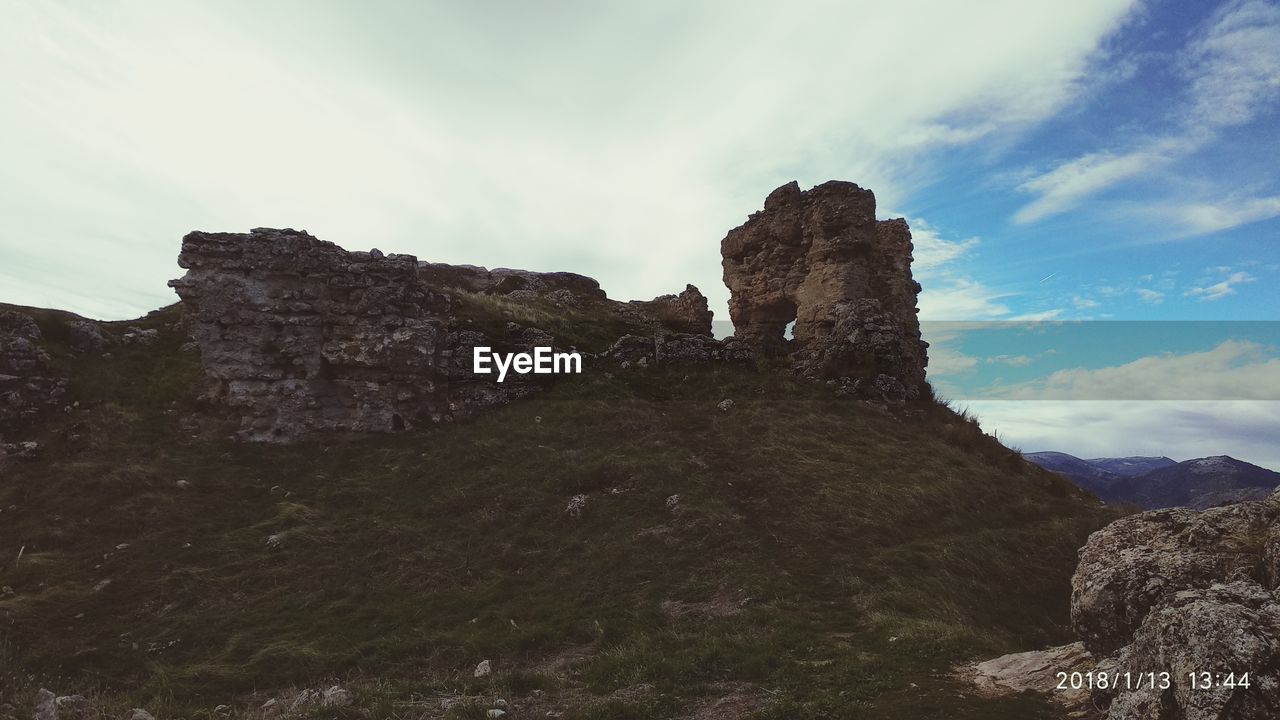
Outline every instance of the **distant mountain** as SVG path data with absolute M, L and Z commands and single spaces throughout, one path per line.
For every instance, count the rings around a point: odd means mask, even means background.
M 1226 456 L 1217 456 L 1190 460 L 1179 463 L 1167 457 L 1139 457 L 1082 459 L 1068 454 L 1055 452 L 1037 452 L 1024 455 L 1028 460 L 1049 470 L 1061 473 L 1108 503 L 1132 503 L 1147 509 L 1181 506 L 1202 509 L 1228 503 L 1264 498 L 1280 485 L 1280 474 L 1258 466 Z
M 1065 453 L 1055 452 L 1036 452 L 1023 455 L 1026 459 L 1046 469 L 1065 475 L 1079 486 L 1095 494 L 1104 500 L 1108 500 L 1112 486 L 1123 481 L 1125 476 L 1102 467 L 1099 463 L 1111 461 L 1115 459 L 1104 458 L 1096 460 L 1085 460 Z
M 1263 498 L 1280 485 L 1280 474 L 1225 455 L 1190 460 L 1154 470 L 1146 474 L 1126 479 L 1112 488 L 1113 494 L 1148 509 L 1176 506 L 1186 506 L 1201 509 L 1229 502 Z
M 1177 461 L 1167 457 L 1139 457 L 1109 458 L 1097 458 L 1086 460 L 1089 464 L 1096 468 L 1125 477 L 1133 477 L 1145 474 L 1160 468 L 1176 465 Z

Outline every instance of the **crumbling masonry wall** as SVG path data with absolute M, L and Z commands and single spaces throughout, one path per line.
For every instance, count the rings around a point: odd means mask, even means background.
M 921 338 L 915 300 L 921 288 L 911 277 L 912 237 L 904 219 L 876 221 L 874 193 L 849 182 L 831 181 L 802 192 L 795 181 L 774 190 L 765 200 L 764 209 L 727 234 L 721 243 L 724 280 L 731 293 L 730 314 L 737 335 L 761 354 L 790 355 L 796 370 L 807 377 L 836 379 L 875 388 L 876 394 L 892 399 L 916 398 L 924 387 L 927 345 Z M 793 339 L 784 338 L 785 328 L 794 320 Z
M 445 315 L 448 301 L 418 281 L 418 262 L 414 256 L 349 251 L 293 230 L 256 229 L 249 234 L 192 232 L 184 238 L 178 265 L 188 269 L 187 275 L 170 283 L 182 299 L 190 332 L 200 346 L 211 400 L 239 410 L 244 418 L 241 435 L 256 440 L 284 439 L 315 430 L 391 431 L 447 413 L 449 400 L 438 380 L 446 342 Z

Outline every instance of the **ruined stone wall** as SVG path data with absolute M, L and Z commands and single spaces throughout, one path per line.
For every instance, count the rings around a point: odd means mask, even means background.
M 807 377 L 832 379 L 847 378 L 850 383 L 874 386 L 875 393 L 894 400 L 918 396 L 924 384 L 927 346 L 921 339 L 915 299 L 921 288 L 911 276 L 911 236 L 905 220 L 876 221 L 874 194 L 850 182 L 831 181 L 802 192 L 795 181 L 776 189 L 766 198 L 763 211 L 752 214 L 746 223 L 730 231 L 721 243 L 724 280 L 731 292 L 730 315 L 737 335 L 763 354 L 790 355 L 797 370 Z M 785 327 L 794 320 L 793 340 L 784 339 Z
M 421 262 L 409 255 L 348 251 L 303 232 L 259 228 L 247 234 L 191 232 L 184 238 L 179 261 L 187 275 L 170 283 L 182 299 L 187 326 L 200 350 L 208 387 L 204 396 L 227 411 L 240 438 L 261 441 L 287 441 L 318 431 L 396 432 L 418 425 L 456 419 L 530 393 L 551 380 L 548 376 L 509 376 L 502 382 L 472 372 L 472 348 L 483 345 L 505 354 L 556 346 L 556 339 L 545 329 L 518 324 L 504 317 L 475 318 L 481 296 L 500 296 L 504 302 L 536 301 L 541 308 L 558 307 L 587 325 L 596 322 L 628 332 L 695 332 L 709 337 L 711 313 L 697 288 L 638 304 L 610 301 L 593 278 L 566 272 L 541 273 L 522 270 Z
M 248 234 L 192 232 L 184 238 L 179 264 L 189 272 L 170 283 L 182 299 L 190 332 L 200 348 L 205 374 L 210 383 L 205 397 L 239 415 L 239 437 L 271 442 L 292 439 L 314 431 L 358 431 L 393 432 L 462 415 L 476 407 L 504 402 L 529 390 L 517 381 L 498 386 L 480 381 L 469 373 L 470 346 L 488 342 L 483 333 L 449 327 L 450 298 L 425 283 L 416 257 L 406 255 L 348 251 L 299 231 L 256 229 Z
M 727 346 L 711 337 L 711 311 L 697 287 L 644 302 L 622 303 L 608 300 L 596 281 L 582 275 L 424 263 L 409 255 L 348 251 L 299 231 L 256 229 L 247 234 L 192 232 L 184 238 L 179 263 L 188 273 L 171 284 L 182 300 L 189 329 L 201 352 L 210 401 L 233 412 L 240 438 L 283 441 L 321 430 L 392 432 L 459 417 L 531 392 L 547 378 L 509 379 L 502 384 L 471 374 L 471 348 L 482 344 L 504 352 L 523 352 L 556 341 L 545 329 L 474 316 L 486 295 L 562 308 L 579 323 L 597 323 L 631 339 L 604 357 L 643 366 L 638 353 L 654 361 L 739 361 L 760 355 L 785 354 L 805 377 L 838 380 L 842 393 L 890 403 L 918 396 L 924 384 L 925 349 L 916 316 L 918 285 L 911 279 L 911 234 L 903 220 L 876 221 L 874 195 L 849 182 L 829 182 L 803 193 L 794 182 L 770 193 L 763 209 L 722 241 L 724 279 L 731 292 L 730 312 L 737 334 Z M 794 319 L 794 340 L 784 340 L 784 327 Z
M 712 325 L 714 314 L 709 308 L 707 299 L 695 285 L 688 284 L 685 290 L 678 294 L 661 295 L 646 303 L 632 303 L 646 305 L 656 318 L 660 322 L 673 332 L 700 335 L 710 337 L 712 333 Z

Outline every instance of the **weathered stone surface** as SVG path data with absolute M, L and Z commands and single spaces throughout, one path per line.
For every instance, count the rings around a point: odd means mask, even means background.
M 1174 716 L 1188 720 L 1217 720 L 1224 718 L 1255 720 L 1280 717 L 1280 604 L 1272 593 L 1251 582 L 1242 581 L 1174 593 L 1153 610 L 1134 634 L 1132 642 L 1118 653 L 1113 671 L 1135 675 L 1158 669 L 1171 673 L 1170 689 L 1148 686 L 1115 692 L 1107 720 L 1144 720 L 1169 716 L 1165 708 L 1176 708 Z M 1214 676 L 1214 686 L 1193 688 L 1188 674 L 1207 672 Z M 1233 672 L 1237 680 L 1248 672 L 1249 688 L 1218 683 L 1220 676 Z
M 1033 651 L 1010 654 L 961 668 L 960 675 L 975 685 L 984 696 L 1014 695 L 1026 691 L 1050 693 L 1052 698 L 1067 709 L 1071 718 L 1087 718 L 1096 717 L 1087 685 L 1077 689 L 1057 690 L 1059 683 L 1058 673 L 1087 673 L 1095 669 L 1096 661 L 1080 642 Z
M 902 387 L 887 394 L 910 398 L 918 397 L 924 382 L 927 344 L 921 339 L 915 301 L 920 287 L 911 276 L 911 231 L 903 220 L 876 221 L 874 194 L 850 182 L 832 181 L 803 192 L 795 181 L 776 189 L 766 198 L 763 211 L 753 214 L 745 224 L 730 231 L 721 244 L 724 279 L 731 292 L 730 313 L 737 335 L 762 354 L 791 354 L 796 371 L 813 378 L 886 378 Z M 794 320 L 793 340 L 784 338 L 786 326 Z
M 724 275 L 732 293 L 731 313 L 738 333 L 722 342 L 712 338 L 708 301 L 695 286 L 645 302 L 623 303 L 608 300 L 596 281 L 582 275 L 424 263 L 408 255 L 348 251 L 299 231 L 256 229 L 247 234 L 192 232 L 184 238 L 179 263 L 188 273 L 171 283 L 183 301 L 187 328 L 198 345 L 209 386 L 204 396 L 236 418 L 238 437 L 262 441 L 287 440 L 317 431 L 395 431 L 458 418 L 530 393 L 548 377 L 508 377 L 503 384 L 471 372 L 472 348 L 485 345 L 499 352 L 519 352 L 556 342 L 547 331 L 494 320 L 546 316 L 546 303 L 571 308 L 574 319 L 628 333 L 603 355 L 618 366 L 748 361 L 759 355 L 789 350 L 794 368 L 806 377 L 837 380 L 839 393 L 895 405 L 918 395 L 924 381 L 925 343 L 921 342 L 915 307 L 919 286 L 910 278 L 911 236 L 903 221 L 877 222 L 873 195 L 851 183 L 830 182 L 804 193 L 793 183 L 770 194 L 764 208 L 722 241 Z M 129 328 L 121 342 L 141 345 L 155 340 L 150 333 Z M 782 338 L 785 324 L 796 319 L 794 342 Z M 519 305 L 525 300 L 543 305 L 531 312 Z
M 514 293 L 526 293 L 532 296 L 543 296 L 569 304 L 575 304 L 575 298 L 603 300 L 607 297 L 597 281 L 589 277 L 569 272 L 555 272 L 541 273 L 524 270 L 505 268 L 488 269 L 478 266 L 423 262 L 419 264 L 421 280 L 435 287 L 454 287 L 472 292 L 496 295 L 510 295 Z
M 471 349 L 479 344 L 511 352 L 550 342 L 548 334 L 519 327 L 465 329 L 451 325 L 451 299 L 425 281 L 414 256 L 348 251 L 299 231 L 258 229 L 246 234 L 192 232 L 184 238 L 179 264 L 189 270 L 183 278 L 170 282 L 184 302 L 190 331 L 200 348 L 211 400 L 240 414 L 239 437 L 262 441 L 288 440 L 316 431 L 398 432 L 420 424 L 461 418 L 480 408 L 505 402 L 531 391 L 529 383 L 511 378 L 501 385 L 471 373 Z M 478 275 L 480 270 L 462 269 L 462 276 Z M 437 278 L 444 272 L 434 265 Z
M 98 720 L 99 714 L 84 695 L 58 696 L 55 701 L 56 715 L 57 720 Z
M 1244 503 L 1206 510 L 1170 509 L 1153 511 L 1123 518 L 1094 533 L 1080 552 L 1080 561 L 1072 583 L 1072 624 L 1079 638 L 1095 654 L 1108 654 L 1129 643 L 1151 609 L 1180 591 L 1242 580 L 1264 582 L 1259 571 L 1263 558 L 1262 542 L 1280 514 L 1280 500 Z
M 1073 580 L 1072 619 L 1082 653 L 1093 657 L 1092 664 L 1080 670 L 1095 672 L 1089 707 L 1098 708 L 1109 720 L 1262 720 L 1280 717 L 1280 599 L 1276 592 L 1276 553 L 1280 546 L 1280 494 L 1279 490 L 1264 500 L 1200 511 L 1177 509 L 1152 511 L 1117 520 L 1089 537 Z M 1061 648 L 1006 657 L 973 666 L 986 672 L 967 671 L 979 688 L 1026 675 L 1018 658 L 1056 657 Z M 1193 688 L 1189 673 L 1209 673 L 1212 682 Z M 1061 702 L 1061 692 L 1044 690 Z M 1162 679 L 1153 685 L 1150 673 Z M 1233 685 L 1222 681 L 1233 674 Z M 1097 682 L 1103 672 L 1108 681 Z
M 0 309 L 0 437 L 23 435 L 40 416 L 49 411 L 63 406 L 68 390 L 68 380 L 55 374 L 50 365 L 50 356 L 42 345 L 43 339 L 41 331 L 33 318 L 21 312 Z
M 658 296 L 649 303 L 658 320 L 673 332 L 711 336 L 712 330 L 713 312 L 709 310 L 707 299 L 696 286 L 689 284 L 682 293 Z
M 124 344 L 129 345 L 151 345 L 158 341 L 160 336 L 158 329 L 146 329 L 134 327 L 127 327 L 121 339 Z
M 681 333 L 670 333 L 651 336 L 623 335 L 603 356 L 614 363 L 625 363 L 627 367 L 660 364 L 681 365 L 713 363 L 718 362 L 742 363 L 749 362 L 755 356 L 752 348 L 741 340 L 734 337 L 718 340 L 708 335 Z
M 1153 511 L 1122 519 L 1093 534 L 1081 552 L 1081 561 L 1073 580 L 1072 621 L 1085 646 L 1103 657 L 1098 667 L 1113 673 L 1169 672 L 1171 681 L 1169 688 L 1113 686 L 1094 690 L 1095 703 L 1108 708 L 1108 720 L 1144 720 L 1177 717 L 1186 720 L 1257 720 L 1280 717 L 1280 600 L 1274 591 L 1274 544 L 1280 521 L 1279 491 L 1266 500 L 1197 511 L 1181 509 Z M 1209 672 L 1216 680 L 1229 673 L 1249 675 L 1249 687 L 1220 684 L 1193 690 L 1187 674 Z
M 89 355 L 100 355 L 108 349 L 112 342 L 111 337 L 104 333 L 100 324 L 90 320 L 74 320 L 67 324 L 68 344 L 72 350 L 78 353 Z
M 58 720 L 56 697 L 54 693 L 42 687 L 38 692 L 35 700 L 34 715 L 34 720 Z

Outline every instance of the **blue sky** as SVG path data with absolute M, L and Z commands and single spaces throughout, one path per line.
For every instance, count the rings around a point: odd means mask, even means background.
M 0 299 L 119 320 L 171 302 L 179 239 L 190 229 L 241 231 L 258 226 L 303 228 L 346 247 L 414 253 L 424 260 L 582 272 L 597 278 L 615 299 L 648 298 L 696 283 L 726 320 L 717 244 L 779 184 L 848 179 L 875 190 L 884 217 L 906 216 L 912 224 L 925 320 L 1271 321 L 1280 301 L 1280 3 L 1104 0 L 1038 4 L 1017 0 L 861 2 L 449 2 L 284 0 L 48 2 L 0 1 L 0 160 Z M 1108 423 L 1079 417 L 1083 405 L 997 403 L 974 384 L 974 369 L 998 366 L 1000 353 L 948 332 L 932 337 L 930 378 L 942 388 L 981 398 L 983 420 L 1025 448 L 1112 455 L 1150 447 L 1177 458 L 1226 452 L 1280 469 L 1278 404 L 1236 397 L 1200 404 L 1178 433 L 1153 439 L 1150 424 L 1169 410 L 1112 403 Z M 1197 335 L 1154 350 L 1150 363 L 1102 352 L 1040 368 L 1096 373 L 1073 381 L 1093 392 L 1125 371 L 1160 377 L 1226 374 L 1223 383 L 1271 381 L 1276 350 L 1264 332 L 1246 337 Z
M 904 203 L 908 211 L 928 220 L 944 239 L 979 238 L 950 269 L 988 287 L 990 304 L 973 303 L 983 297 L 970 288 L 963 320 L 978 315 L 1036 314 L 1078 318 L 1169 319 L 1275 319 L 1280 302 L 1280 178 L 1280 125 L 1276 116 L 1280 90 L 1280 11 L 1274 3 L 1166 3 L 1141 5 L 1100 45 L 1092 77 L 1069 105 L 1017 137 L 994 136 L 969 146 L 948 150 L 937 160 L 936 179 L 912 193 Z

